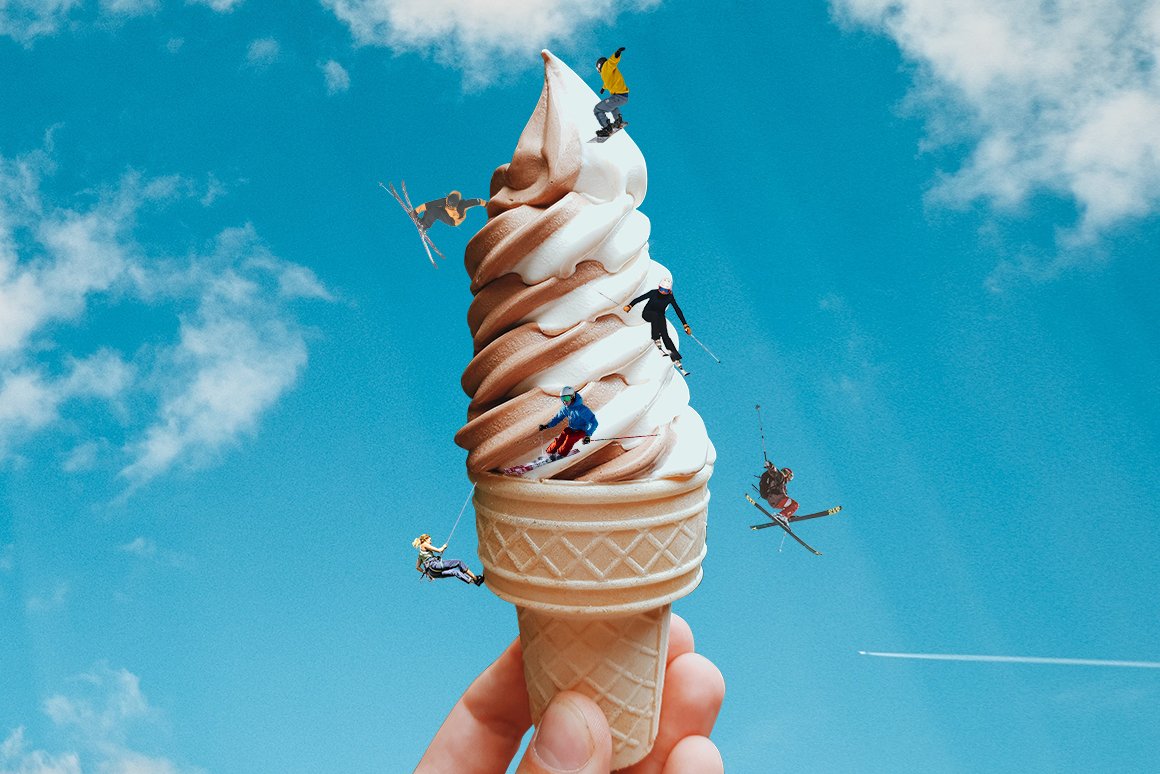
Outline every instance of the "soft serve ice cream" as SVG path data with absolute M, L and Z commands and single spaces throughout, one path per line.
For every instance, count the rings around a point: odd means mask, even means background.
M 557 412 L 561 387 L 574 385 L 600 420 L 599 437 L 653 436 L 581 446 L 579 454 L 539 468 L 540 478 L 602 482 L 691 476 L 714 461 L 715 453 L 700 416 L 688 405 L 689 390 L 667 359 L 659 356 L 639 318 L 622 311 L 622 306 L 669 275 L 667 270 L 648 256 L 649 219 L 637 209 L 646 195 L 647 177 L 644 157 L 625 131 L 602 144 L 585 142 L 598 128 L 592 109 L 598 97 L 571 69 L 545 51 L 545 84 L 538 104 L 519 141 L 511 163 L 498 168 L 492 177 L 489 221 L 467 245 L 465 260 L 475 296 L 468 315 L 476 352 L 461 381 L 471 399 L 468 424 L 456 435 L 456 442 L 469 451 L 467 466 L 473 474 L 528 462 L 540 453 L 548 437 L 534 429 Z
M 671 603 L 691 592 L 700 581 L 714 450 L 699 415 L 688 406 L 688 387 L 651 343 L 649 328 L 621 307 L 668 275 L 648 254 L 649 220 L 637 210 L 646 190 L 645 162 L 638 148 L 623 130 L 602 144 L 585 142 L 596 132 L 595 94 L 564 64 L 545 51 L 545 86 L 511 161 L 493 174 L 488 222 L 468 244 L 465 260 L 475 296 L 468 315 L 476 352 L 462 379 L 471 401 L 468 421 L 455 438 L 468 452 L 467 467 L 473 481 L 479 553 L 491 591 L 516 606 L 530 710 L 537 725 L 553 695 L 571 689 L 593 698 L 608 719 L 613 741 L 613 769 L 632 764 L 646 757 L 658 733 Z M 538 458 L 550 436 L 536 429 L 556 414 L 565 385 L 576 388 L 600 421 L 595 440 L 616 436 L 648 436 L 576 446 L 580 452 L 536 468 L 535 475 L 519 478 L 492 473 Z

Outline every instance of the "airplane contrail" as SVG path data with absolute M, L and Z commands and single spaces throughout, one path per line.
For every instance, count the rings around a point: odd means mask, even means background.
M 1010 656 L 955 654 L 907 653 L 857 651 L 861 655 L 891 658 L 931 660 L 1006 663 L 1049 664 L 1160 669 L 1160 662 L 1065 658 Z

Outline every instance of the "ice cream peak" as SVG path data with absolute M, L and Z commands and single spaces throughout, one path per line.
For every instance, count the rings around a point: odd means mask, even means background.
M 561 387 L 573 384 L 599 418 L 601 437 L 652 436 L 583 446 L 580 453 L 536 470 L 541 477 L 602 481 L 691 476 L 715 458 L 701 418 L 688 405 L 688 388 L 652 344 L 647 327 L 620 307 L 670 274 L 648 255 L 649 220 L 635 208 L 643 201 L 648 184 L 644 157 L 625 130 L 603 143 L 589 143 L 599 125 L 592 110 L 599 98 L 569 67 L 545 50 L 545 81 L 541 97 L 519 140 L 512 162 L 497 169 L 492 179 L 489 221 L 468 244 L 465 259 L 475 296 L 468 318 L 477 353 L 463 375 L 463 387 L 471 399 L 468 421 L 455 440 L 469 451 L 468 468 L 475 473 L 523 463 L 539 455 L 551 436 L 535 430 L 557 412 Z

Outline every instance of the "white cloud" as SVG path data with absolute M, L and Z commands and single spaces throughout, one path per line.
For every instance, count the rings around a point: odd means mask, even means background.
M 397 50 L 432 52 L 439 62 L 462 67 L 467 82 L 476 85 L 487 82 L 505 67 L 498 59 L 516 60 L 523 67 L 535 67 L 539 61 L 536 55 L 542 48 L 571 43 L 578 34 L 599 24 L 610 25 L 622 10 L 646 10 L 656 6 L 658 0 L 505 0 L 322 0 L 339 19 L 347 24 L 358 44 L 389 46 Z
M 100 0 L 100 8 L 103 13 L 118 16 L 136 16 L 149 14 L 155 12 L 159 7 L 159 0 Z
M 55 34 L 65 25 L 71 12 L 82 5 L 83 0 L 8 0 L 0 4 L 0 36 L 8 36 L 20 43 L 28 45 L 37 37 Z
M 42 750 L 26 750 L 24 735 L 26 730 L 22 726 L 13 730 L 0 746 L 0 774 L 82 774 L 79 758 L 76 753 L 50 754 Z
M 129 543 L 120 546 L 120 550 L 143 558 L 154 558 L 157 554 L 157 547 L 154 541 L 142 536 L 139 536 Z
M 41 595 L 34 595 L 26 599 L 26 611 L 33 613 L 43 613 L 61 608 L 64 604 L 70 590 L 68 583 L 64 581 L 58 581 L 49 593 Z
M 324 75 L 326 85 L 328 94 L 333 95 L 337 93 L 349 91 L 350 85 L 350 77 L 348 72 L 341 64 L 334 60 L 330 60 L 319 65 Z
M 974 149 L 962 167 L 947 174 L 932 194 L 939 201 L 959 205 L 982 199 L 1002 208 L 1016 208 L 1036 193 L 1049 192 L 1075 201 L 1080 219 L 1061 240 L 1062 247 L 1088 245 L 1123 222 L 1160 212 L 1160 107 L 1160 0 L 1057 0 L 1053 2 L 1018 2 L 999 0 L 831 0 L 840 18 L 872 27 L 893 37 L 906 59 L 918 66 L 912 103 L 928 113 L 931 144 L 967 141 Z
M 11 160 L 0 157 L 0 461 L 17 444 L 51 429 L 85 429 L 72 410 L 107 405 L 123 427 L 124 439 L 98 447 L 93 439 L 78 438 L 63 463 L 67 470 L 90 469 L 100 448 L 115 449 L 125 476 L 135 487 L 179 462 L 205 462 L 216 450 L 255 428 L 258 418 L 293 384 L 308 358 L 304 335 L 289 306 L 301 299 L 333 300 L 311 270 L 273 256 L 250 226 L 222 230 L 207 253 L 176 261 L 169 246 L 156 256 L 135 238 L 136 223 L 142 212 L 204 197 L 198 186 L 176 177 L 149 178 L 130 172 L 87 208 L 63 209 L 41 200 L 41 178 L 52 171 L 45 152 Z M 93 307 L 107 307 L 133 304 L 159 320 L 141 330 L 128 355 L 103 344 L 100 333 L 68 337 L 78 353 L 60 345 L 59 332 L 86 329 Z
M 68 694 L 55 694 L 44 701 L 43 710 L 58 730 L 71 738 L 77 750 L 53 754 L 42 749 L 29 749 L 23 725 L 14 729 L 0 745 L 0 774 L 81 774 L 86 771 L 102 774 L 193 774 L 198 770 L 179 765 L 166 757 L 146 755 L 137 751 L 129 741 L 136 731 L 157 722 L 160 714 L 149 703 L 141 689 L 138 677 L 126 669 L 113 669 L 104 664 L 100 664 L 91 671 L 72 679 L 75 690 Z
M 272 36 L 253 40 L 247 50 L 246 60 L 249 65 L 258 68 L 266 67 L 277 60 L 280 52 L 280 45 Z
M 294 287 L 318 297 L 326 292 L 307 268 L 287 265 L 265 254 L 251 228 L 224 231 L 217 242 L 216 263 L 244 259 L 234 268 L 204 279 L 196 313 L 182 318 L 179 344 L 170 351 L 165 371 L 172 377 L 164 391 L 158 419 L 130 451 L 135 460 L 121 472 L 131 481 L 147 480 L 170 466 L 177 457 L 185 455 L 198 459 L 254 427 L 257 417 L 294 383 L 308 356 L 302 333 L 277 314 L 278 300 L 269 298 L 265 284 L 274 283 L 282 297 L 287 275 Z
M 212 10 L 222 13 L 230 12 L 235 8 L 241 4 L 244 0 L 186 0 L 190 4 L 197 4 L 209 6 Z
M 62 463 L 62 469 L 67 472 L 78 472 L 90 470 L 96 467 L 101 449 L 101 445 L 93 440 L 80 443 L 70 451 Z

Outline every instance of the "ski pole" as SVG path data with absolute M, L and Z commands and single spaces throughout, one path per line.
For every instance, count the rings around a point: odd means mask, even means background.
M 619 302 L 600 291 L 595 291 L 599 294 L 608 300 L 619 306 L 620 306 Z
M 597 442 L 632 439 L 653 437 L 657 437 L 660 433 L 652 433 L 654 434 L 636 435 L 630 435 L 597 439 L 592 439 L 592 442 Z
M 687 334 L 719 364 L 721 364 L 721 360 L 693 334 L 690 332 Z
M 760 403 L 755 406 L 757 412 L 759 423 L 759 430 L 761 438 L 763 457 L 766 462 L 768 462 L 768 457 L 766 451 L 762 420 L 760 410 Z

